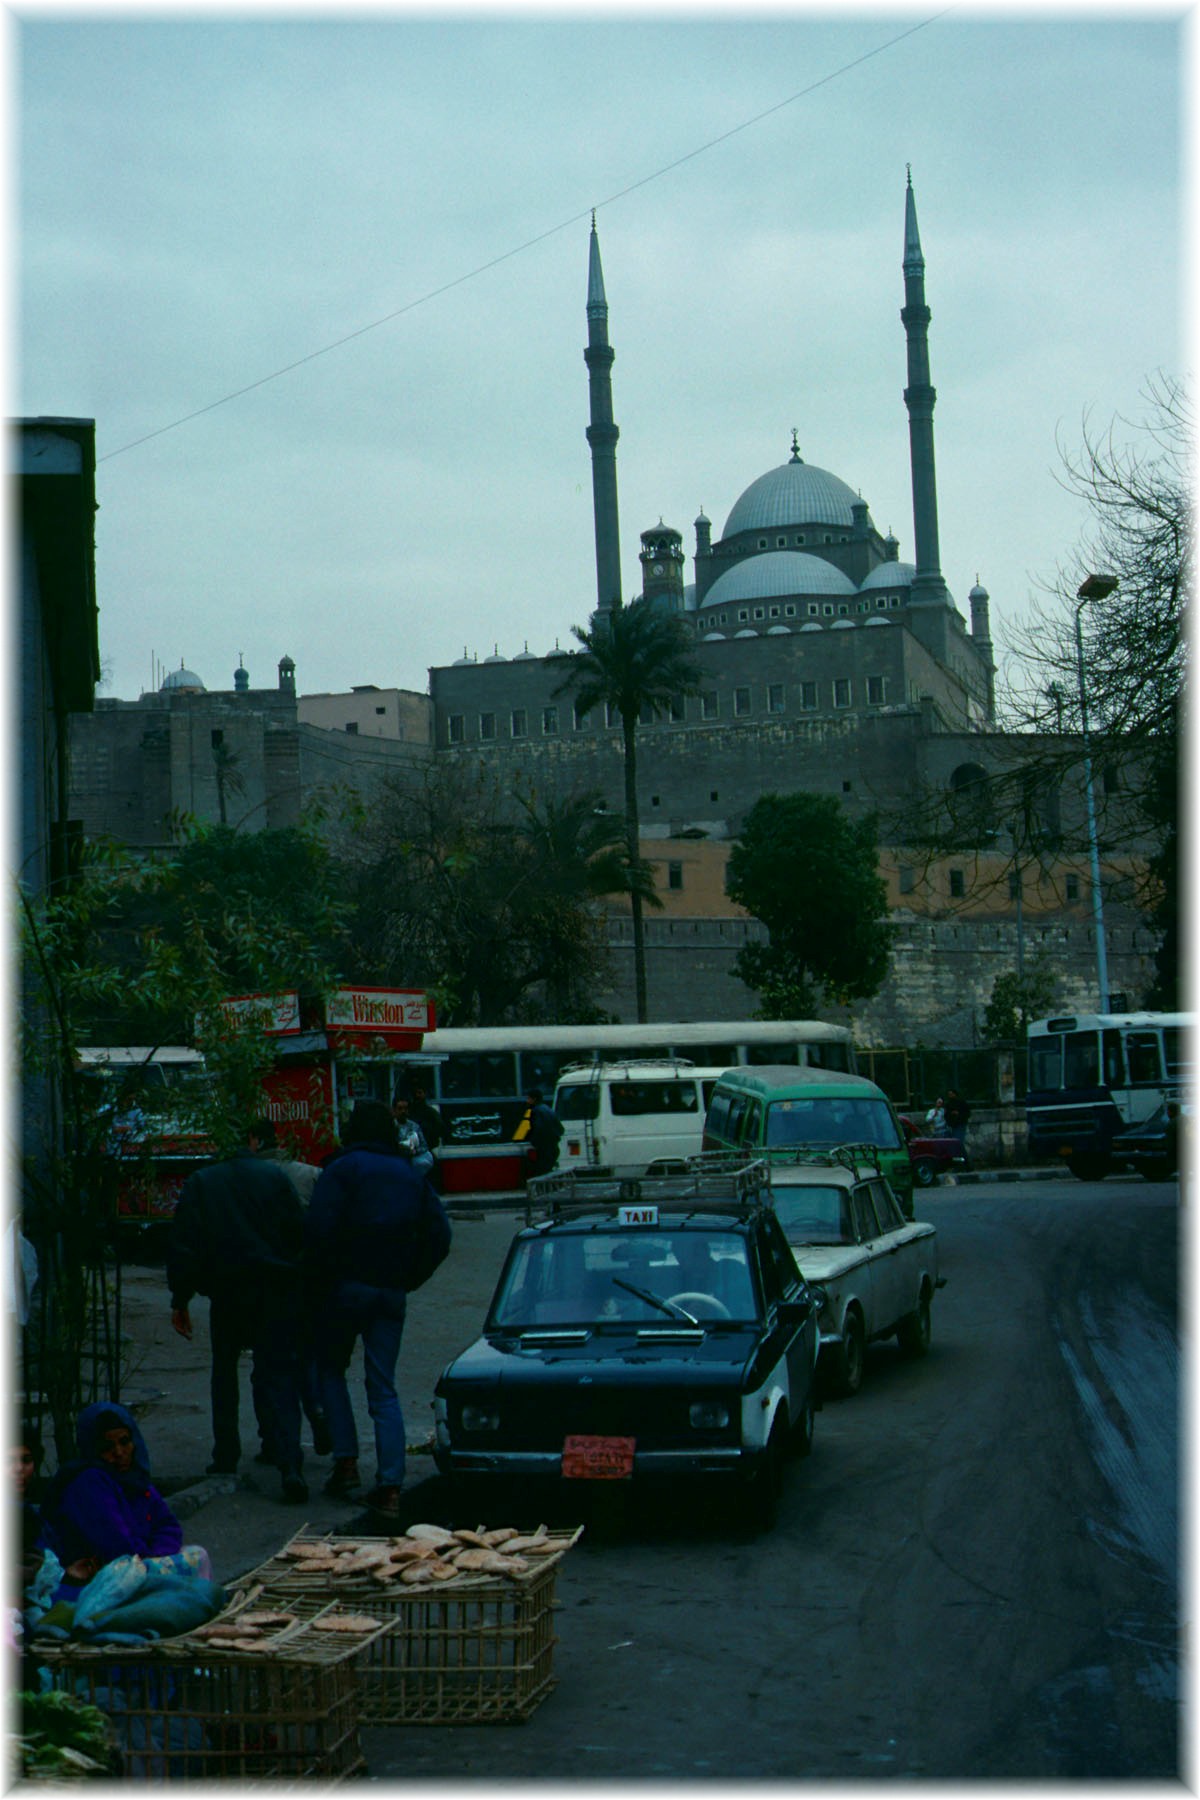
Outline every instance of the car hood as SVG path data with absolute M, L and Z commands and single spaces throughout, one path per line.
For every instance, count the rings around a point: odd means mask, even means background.
M 842 1245 L 834 1246 L 791 1244 L 798 1267 L 808 1282 L 828 1281 L 861 1264 L 867 1253 L 866 1247 L 858 1245 Z
M 617 1383 L 624 1387 L 670 1383 L 739 1383 L 761 1337 L 757 1327 L 709 1330 L 698 1336 L 693 1333 L 653 1337 L 606 1328 L 589 1332 L 583 1341 L 568 1341 L 567 1331 L 551 1340 L 545 1331 L 533 1341 L 508 1333 L 483 1336 L 454 1359 L 443 1372 L 438 1384 L 439 1392 L 444 1382 L 477 1382 L 517 1386 L 528 1383 L 544 1389 L 548 1384 Z

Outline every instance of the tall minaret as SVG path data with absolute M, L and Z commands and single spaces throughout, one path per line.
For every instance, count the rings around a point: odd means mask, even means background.
M 594 211 L 590 239 L 587 307 L 588 343 L 584 356 L 589 373 L 590 419 L 586 434 L 592 453 L 593 492 L 597 583 L 597 614 L 603 618 L 620 602 L 619 543 L 616 465 L 616 444 L 620 433 L 613 420 L 611 370 L 615 355 L 608 342 L 608 315 Z
M 936 392 L 930 381 L 928 342 L 929 309 L 925 300 L 924 273 L 925 265 L 920 242 L 910 167 L 906 192 L 904 259 L 905 304 L 900 315 L 906 331 L 908 384 L 903 395 L 909 416 L 916 574 L 911 589 L 911 602 L 933 601 L 949 603 L 940 568 L 933 427 Z

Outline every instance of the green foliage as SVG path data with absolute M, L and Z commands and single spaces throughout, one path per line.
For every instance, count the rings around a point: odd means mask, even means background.
M 352 919 L 349 953 L 359 980 L 423 986 L 434 995 L 440 1020 L 448 1024 L 496 1024 L 545 1016 L 565 1021 L 586 1015 L 606 962 L 599 898 L 626 888 L 627 872 L 620 846 L 620 823 L 603 811 L 592 793 L 557 800 L 525 787 L 513 793 L 488 767 L 459 760 L 379 782 L 370 807 L 349 811 L 337 849 Z
M 626 887 L 630 895 L 633 931 L 637 1020 L 644 1023 L 647 1016 L 643 907 L 653 889 L 651 872 L 640 856 L 640 828 L 637 783 L 636 731 L 644 711 L 663 712 L 673 701 L 698 692 L 702 673 L 693 659 L 690 634 L 678 614 L 666 611 L 642 596 L 625 607 L 618 601 L 609 613 L 595 615 L 590 628 L 571 628 L 582 649 L 572 657 L 569 672 L 555 694 L 573 694 L 575 709 L 582 717 L 602 705 L 620 715 L 623 741 Z
M 760 993 L 765 1017 L 787 1016 L 780 1008 L 799 1008 L 790 1016 L 811 1016 L 822 998 L 840 1004 L 875 995 L 886 978 L 891 940 L 885 884 L 877 872 L 878 850 L 874 816 L 853 821 L 834 797 L 795 793 L 763 796 L 751 807 L 740 839 L 732 849 L 726 873 L 727 895 L 768 927 L 769 945 L 746 945 L 735 960 L 735 973 Z
M 1054 1006 L 1056 987 L 1053 971 L 1044 957 L 1038 956 L 1026 962 L 1023 980 L 1014 970 L 997 977 L 984 1015 L 983 1030 L 985 1041 L 990 1044 L 1009 1043 L 1024 1044 L 1029 1021 L 1047 1015 Z
M 21 1775 L 25 1779 L 112 1779 L 121 1773 L 121 1760 L 109 1719 L 99 1709 L 67 1693 L 55 1691 L 45 1693 L 25 1691 L 18 1694 Z

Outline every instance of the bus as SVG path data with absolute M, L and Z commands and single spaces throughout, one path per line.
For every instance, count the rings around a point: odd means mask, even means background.
M 1195 1014 L 1138 1012 L 1134 1013 L 1061 1015 L 1031 1022 L 1028 1029 L 1027 1137 L 1030 1156 L 1065 1160 L 1072 1173 L 1082 1180 L 1101 1179 L 1113 1170 L 1112 1141 L 1116 1133 L 1142 1122 L 1165 1100 L 1179 1098 L 1193 1079 L 1189 1035 L 1195 1024 Z
M 115 1160 L 117 1168 L 116 1201 L 118 1222 L 142 1222 L 170 1218 L 186 1177 L 213 1157 L 213 1148 L 199 1123 L 201 1091 L 206 1078 L 203 1054 L 188 1046 L 86 1046 L 78 1049 L 76 1071 L 87 1099 L 88 1108 L 102 1134 L 104 1153 Z
M 395 1070 L 395 1077 L 424 1082 L 430 1101 L 440 1110 L 447 1135 L 441 1158 L 446 1193 L 491 1185 L 499 1179 L 505 1187 L 520 1188 L 525 1173 L 515 1165 L 506 1173 L 498 1164 L 486 1173 L 471 1164 L 486 1163 L 492 1146 L 524 1151 L 526 1093 L 537 1087 L 550 1101 L 560 1071 L 572 1066 L 666 1057 L 722 1069 L 745 1063 L 788 1063 L 854 1071 L 853 1037 L 848 1028 L 812 1021 L 747 1022 L 711 1021 L 686 1023 L 437 1028 L 425 1035 L 420 1053 Z

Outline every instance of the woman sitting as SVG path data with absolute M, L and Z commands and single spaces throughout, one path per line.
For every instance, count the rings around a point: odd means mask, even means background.
M 78 1587 L 88 1582 L 101 1567 L 125 1554 L 144 1557 L 173 1556 L 183 1548 L 182 1526 L 151 1481 L 146 1445 L 132 1413 L 116 1402 L 99 1402 L 83 1409 L 76 1424 L 77 1457 L 58 1471 L 43 1504 L 46 1540 L 61 1562 L 67 1586 Z

